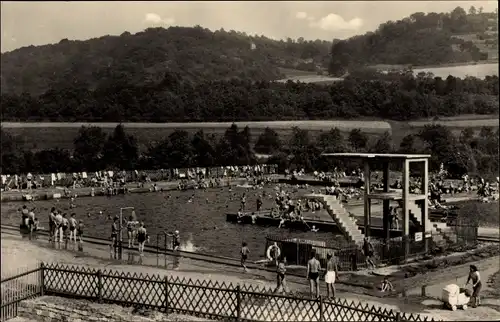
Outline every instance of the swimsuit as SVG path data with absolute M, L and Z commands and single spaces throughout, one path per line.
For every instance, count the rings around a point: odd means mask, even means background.
M 317 272 L 310 272 L 308 276 L 310 280 L 317 280 L 319 277 L 319 273 Z
M 142 243 L 146 241 L 146 232 L 142 231 L 139 231 L 137 237 L 139 243 Z
M 174 235 L 173 246 L 175 248 L 180 246 L 179 238 L 175 236 Z
M 116 239 L 118 232 L 117 234 L 117 229 L 114 223 L 112 226 L 112 232 L 111 237 Z

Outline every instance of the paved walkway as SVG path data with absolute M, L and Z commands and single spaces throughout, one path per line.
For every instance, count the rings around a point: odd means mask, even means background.
M 271 273 L 252 270 L 248 273 L 244 273 L 241 269 L 188 260 L 180 260 L 179 271 L 171 270 L 169 264 L 167 269 L 148 266 L 139 266 L 135 264 L 127 264 L 115 261 L 106 260 L 109 256 L 109 247 L 92 247 L 85 245 L 85 253 L 81 254 L 71 251 L 51 249 L 46 241 L 32 242 L 22 240 L 16 236 L 2 234 L 2 271 L 9 268 L 4 266 L 23 267 L 31 267 L 42 261 L 64 263 L 70 265 L 85 265 L 103 269 L 112 269 L 127 272 L 134 272 L 148 274 L 170 275 L 195 279 L 210 279 L 216 281 L 251 284 L 258 286 L 273 287 L 275 274 Z M 500 319 L 500 313 L 488 306 L 468 311 L 444 311 L 439 307 L 424 304 L 421 298 L 408 298 L 404 300 L 399 298 L 376 298 L 360 294 L 353 295 L 350 289 L 338 284 L 338 296 L 349 301 L 368 304 L 399 311 L 423 314 L 439 319 L 454 320 L 477 320 L 477 316 L 483 319 L 490 320 Z M 295 291 L 308 292 L 307 282 L 305 278 L 290 277 L 288 286 Z M 145 264 L 156 265 L 156 257 L 145 256 L 144 260 Z M 324 283 L 321 283 L 322 293 L 324 294 Z

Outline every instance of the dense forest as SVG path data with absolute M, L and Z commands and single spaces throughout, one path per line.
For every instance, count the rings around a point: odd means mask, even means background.
M 383 23 L 376 31 L 342 41 L 335 39 L 331 41 L 297 39 L 275 40 L 262 36 L 249 36 L 242 32 L 221 30 L 213 31 L 198 26 L 190 27 L 151 28 L 135 34 L 125 32 L 119 36 L 108 36 L 82 41 L 61 40 L 58 44 L 25 47 L 1 54 L 1 83 L 2 93 L 39 95 L 49 90 L 60 91 L 70 86 L 92 91 L 103 87 L 133 85 L 140 86 L 157 84 L 163 80 L 166 73 L 179 75 L 182 79 L 195 84 L 218 80 L 268 81 L 284 78 L 282 68 L 337 75 L 341 75 L 361 65 L 384 64 L 429 65 L 482 60 L 485 56 L 474 43 L 453 37 L 457 34 L 474 33 L 492 43 L 497 38 L 487 33 L 496 29 L 497 13 L 484 13 L 479 9 L 470 9 L 468 15 L 460 6 L 449 13 L 416 13 L 400 21 Z
M 453 35 L 475 34 L 481 40 L 493 41 L 498 39 L 497 31 L 498 19 L 497 12 L 491 13 L 483 13 L 481 8 L 470 7 L 468 14 L 462 7 L 458 7 L 449 13 L 415 13 L 401 20 L 395 21 L 389 21 L 380 25 L 376 31 L 353 37 L 346 40 L 336 42 L 332 45 L 329 69 L 330 74 L 340 76 L 356 66 L 361 66 L 379 64 L 434 65 L 449 63 L 479 61 L 488 59 L 488 54 L 480 50 L 473 41 L 466 41 Z M 496 44 L 490 43 L 498 48 Z
M 327 85 L 319 85 L 289 82 L 281 83 L 263 81 L 255 82 L 247 80 L 213 81 L 197 83 L 182 79 L 180 75 L 168 73 L 158 84 L 141 86 L 117 84 L 92 91 L 79 87 L 67 88 L 63 90 L 50 90 L 41 96 L 2 94 L 2 121 L 56 121 L 145 122 L 246 121 L 324 119 L 367 117 L 400 120 L 409 120 L 423 117 L 450 116 L 465 114 L 498 114 L 498 76 L 487 77 L 483 80 L 474 78 L 461 79 L 450 76 L 445 80 L 430 74 L 385 75 L 386 79 L 363 79 L 369 76 L 362 75 L 361 79 L 354 75 L 343 81 Z
M 331 170 L 333 165 L 352 170 L 359 165 L 351 161 L 343 164 L 336 160 L 321 158 L 320 153 L 325 152 L 431 153 L 432 157 L 430 161 L 430 171 L 437 171 L 442 162 L 453 177 L 459 177 L 463 174 L 480 175 L 489 178 L 498 176 L 499 161 L 498 144 L 499 136 L 498 129 L 484 127 L 476 137 L 470 129 L 466 129 L 458 136 L 453 135 L 448 128 L 438 125 L 428 125 L 418 133 L 405 136 L 397 148 L 388 132 L 377 138 L 372 138 L 358 129 L 354 129 L 347 135 L 343 135 L 337 128 L 321 133 L 316 139 L 306 130 L 295 127 L 287 142 L 275 131 L 268 128 L 261 134 L 254 145 L 250 143 L 251 131 L 248 127 L 241 129 L 234 124 L 220 138 L 204 134 L 201 130 L 193 135 L 183 130 L 177 130 L 161 141 L 150 145 L 146 152 L 140 155 L 136 139 L 127 133 L 125 128 L 119 124 L 108 137 L 99 127 L 82 127 L 74 140 L 74 147 L 72 151 L 58 148 L 33 152 L 21 149 L 16 137 L 1 129 L 1 174 L 8 174 L 94 171 L 101 170 L 161 169 L 225 165 L 248 165 L 257 163 L 256 152 L 272 155 L 267 163 L 278 164 L 280 169 Z

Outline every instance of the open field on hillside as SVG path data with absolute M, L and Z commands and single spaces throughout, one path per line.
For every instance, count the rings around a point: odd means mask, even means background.
M 317 75 L 317 73 L 309 71 L 298 70 L 296 69 L 283 68 L 279 68 L 280 72 L 286 76 L 287 77 L 292 77 L 309 76 L 313 76 Z
M 410 122 L 409 121 L 408 125 L 413 128 L 421 128 L 429 124 L 438 124 L 452 129 L 453 130 L 460 130 L 464 128 L 470 128 L 493 127 L 499 127 L 499 123 L 498 116 L 490 115 L 484 115 L 484 117 L 480 118 L 467 117 L 445 118 L 441 118 L 438 120 L 426 120 Z
M 306 71 L 291 69 L 284 68 L 280 68 L 280 70 L 286 77 L 283 79 L 277 80 L 277 82 L 284 83 L 290 80 L 292 81 L 306 83 L 312 83 L 326 85 L 339 81 L 344 80 L 341 78 L 331 77 L 323 75 L 319 75 L 315 72 Z
M 344 80 L 341 78 L 332 77 L 321 75 L 304 75 L 302 76 L 298 76 L 288 77 L 284 79 L 277 80 L 277 82 L 284 83 L 285 83 L 290 80 L 295 82 L 310 83 L 322 84 L 325 85 L 335 82 Z
M 478 63 L 456 63 L 444 64 L 436 66 L 412 66 L 414 73 L 417 74 L 420 72 L 429 72 L 444 79 L 450 75 L 457 77 L 464 78 L 468 76 L 483 78 L 489 75 L 498 75 L 498 53 L 496 53 L 496 58 Z M 289 80 L 298 81 L 305 83 L 311 83 L 327 85 L 343 79 L 318 74 L 314 72 L 310 72 L 291 69 L 281 69 L 281 72 L 287 77 L 276 81 L 284 83 Z M 408 65 L 399 65 L 377 64 L 377 65 L 368 66 L 380 70 L 396 70 L 408 68 Z
M 472 128 L 477 132 L 482 126 L 498 127 L 498 117 L 489 115 L 463 115 L 454 117 L 441 117 L 438 121 L 430 120 L 423 120 L 412 122 L 403 122 L 372 120 L 366 120 L 350 121 L 346 120 L 328 121 L 285 121 L 263 122 L 237 122 L 239 129 L 249 125 L 252 135 L 252 139 L 254 143 L 266 127 L 276 130 L 285 141 L 290 137 L 293 127 L 310 130 L 313 137 L 336 127 L 346 134 L 353 129 L 358 128 L 372 136 L 376 136 L 388 131 L 392 133 L 395 146 L 399 145 L 400 140 L 409 133 L 416 133 L 426 125 L 431 124 L 441 124 L 450 128 L 456 135 L 465 128 Z M 73 141 L 77 134 L 80 127 L 84 125 L 93 125 L 102 127 L 105 133 L 111 133 L 118 123 L 23 123 L 5 122 L 1 124 L 3 129 L 17 137 L 24 147 L 29 149 L 38 150 L 57 147 L 71 149 L 73 145 Z M 185 130 L 193 134 L 201 128 L 207 134 L 222 135 L 231 123 L 226 122 L 222 123 L 123 123 L 128 133 L 134 135 L 138 140 L 141 151 L 145 150 L 148 144 L 164 139 L 176 129 Z

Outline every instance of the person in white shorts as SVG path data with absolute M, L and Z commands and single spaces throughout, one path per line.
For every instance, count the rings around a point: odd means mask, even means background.
M 327 288 L 327 298 L 330 299 L 334 299 L 335 297 L 335 284 L 334 286 L 337 276 L 338 278 L 338 265 L 336 257 L 331 253 L 330 252 L 327 256 L 327 261 L 325 279 L 326 284 Z M 332 295 L 330 298 L 330 290 Z

